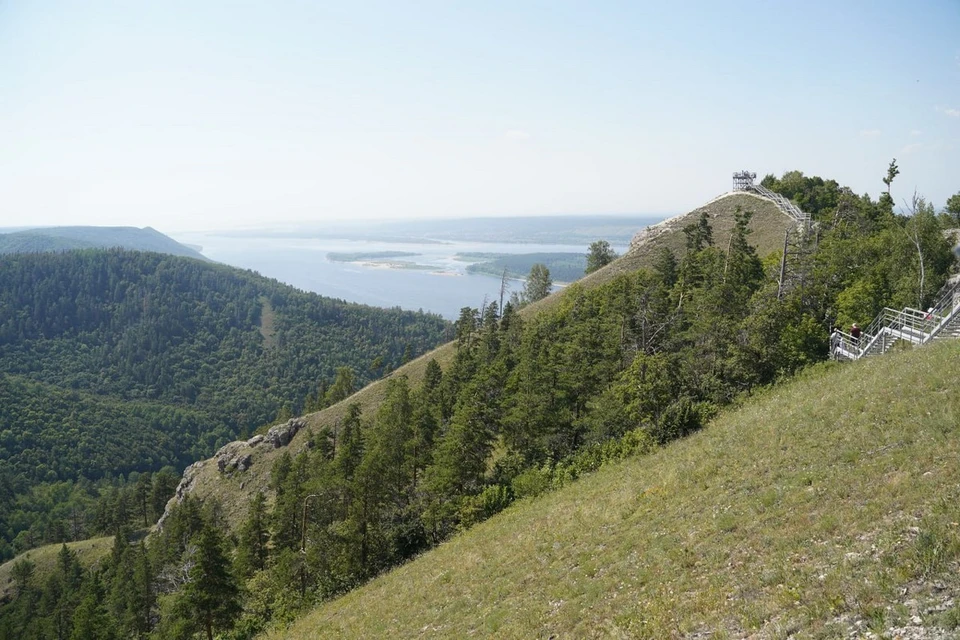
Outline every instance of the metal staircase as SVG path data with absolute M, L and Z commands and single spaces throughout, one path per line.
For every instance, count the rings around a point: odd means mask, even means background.
M 794 220 L 798 226 L 805 228 L 809 226 L 811 218 L 809 213 L 803 211 L 791 201 L 783 196 L 768 189 L 759 184 L 751 184 L 746 190 L 752 191 L 765 198 L 771 201 L 785 214 Z
M 756 173 L 747 170 L 733 173 L 733 192 L 741 191 L 752 192 L 761 197 L 770 201 L 776 205 L 780 211 L 792 219 L 801 230 L 808 230 L 811 220 L 810 214 L 803 211 L 791 201 L 780 194 L 754 182 L 756 178 Z
M 733 174 L 733 192 L 749 192 L 772 203 L 785 215 L 794 221 L 795 225 L 785 230 L 783 251 L 781 259 L 778 287 L 778 298 L 782 297 L 786 292 L 797 287 L 803 287 L 808 275 L 806 257 L 812 253 L 816 240 L 811 224 L 811 215 L 801 209 L 787 198 L 755 182 L 756 173 L 744 170 Z
M 900 311 L 887 308 L 856 338 L 849 333 L 837 330 L 831 335 L 831 357 L 840 360 L 855 360 L 865 357 L 883 354 L 892 348 L 895 343 L 902 340 L 915 345 L 922 345 L 934 340 L 950 338 L 960 338 L 960 280 L 947 286 L 928 312 L 907 308 Z
M 887 308 L 857 337 L 836 329 L 831 336 L 831 357 L 840 360 L 854 360 L 887 352 L 899 341 L 922 346 L 933 339 L 960 338 L 960 278 L 946 287 L 928 312 L 908 308 L 899 311 Z M 778 298 L 791 287 L 802 286 L 807 276 L 804 257 L 809 254 L 815 241 L 810 215 L 785 197 L 755 182 L 756 174 L 747 170 L 733 173 L 733 190 L 751 192 L 774 203 L 780 211 L 797 223 L 786 231 L 781 262 Z M 960 247 L 955 249 L 960 257 Z

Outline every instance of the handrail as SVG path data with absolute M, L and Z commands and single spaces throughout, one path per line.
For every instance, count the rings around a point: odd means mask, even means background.
M 960 278 L 955 283 L 945 288 L 935 301 L 931 308 L 937 311 L 942 311 L 950 307 L 955 307 L 960 304 Z
M 960 281 L 948 287 L 944 293 L 939 296 L 936 303 L 927 311 L 907 307 L 901 310 L 896 310 L 888 307 L 883 309 L 861 334 L 859 341 L 848 333 L 836 329 L 831 335 L 831 355 L 836 358 L 857 359 L 877 353 L 884 354 L 895 341 L 904 340 L 922 345 L 937 337 L 947 327 L 960 325 Z
M 772 191 L 761 185 L 754 184 L 749 187 L 762 196 L 772 201 L 787 215 L 793 219 L 798 223 L 806 225 L 810 222 L 810 215 L 801 209 L 791 201 L 780 194 Z
M 908 307 L 907 307 L 902 310 L 902 314 L 908 315 L 925 320 L 929 320 L 932 315 L 933 315 L 933 311 L 925 311 Z
M 854 359 L 859 359 L 863 353 L 860 347 L 860 340 L 854 337 L 850 334 L 836 328 L 831 335 L 831 356 L 835 359 L 839 359 L 840 354 L 855 354 Z

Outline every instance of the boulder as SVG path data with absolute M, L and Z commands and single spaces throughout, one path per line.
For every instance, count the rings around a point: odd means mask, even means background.
M 241 451 L 246 448 L 246 442 L 242 441 L 236 441 L 223 446 L 214 456 L 217 464 L 218 470 L 222 473 L 235 469 L 237 465 L 237 459 Z
M 252 454 L 246 454 L 235 459 L 237 471 L 243 472 L 247 470 L 252 464 Z
M 262 435 L 256 435 L 249 439 L 246 444 L 250 447 L 255 447 L 259 444 L 264 441 L 265 437 L 261 434 Z
M 306 425 L 306 421 L 302 418 L 295 418 L 287 421 L 287 423 L 271 427 L 266 435 L 265 440 L 270 443 L 276 448 L 287 446 L 296 434 Z

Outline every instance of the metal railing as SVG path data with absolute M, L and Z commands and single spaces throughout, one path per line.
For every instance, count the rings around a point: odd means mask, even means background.
M 759 184 L 755 184 L 750 187 L 760 195 L 772 201 L 787 215 L 800 225 L 808 225 L 810 221 L 810 215 L 799 208 L 793 202 L 779 194 L 768 189 Z
M 861 356 L 860 343 L 860 339 L 856 338 L 850 334 L 841 330 L 834 330 L 831 336 L 831 357 L 838 360 L 843 359 L 853 360 L 857 359 Z
M 922 345 L 935 338 L 948 327 L 960 326 L 960 281 L 946 289 L 928 311 L 906 308 L 900 311 L 886 307 L 861 334 L 858 340 L 846 332 L 835 330 L 831 335 L 831 356 L 836 359 L 856 360 L 862 357 L 882 354 L 889 350 L 898 340 L 904 340 L 913 344 Z
M 944 317 L 948 317 L 955 314 L 960 306 L 960 278 L 957 281 L 944 288 L 931 307 L 934 313 Z M 936 331 L 937 333 L 945 327 L 947 323 L 943 323 Z

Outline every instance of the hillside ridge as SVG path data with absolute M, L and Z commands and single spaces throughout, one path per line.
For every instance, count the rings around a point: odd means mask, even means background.
M 27 253 L 84 249 L 98 249 L 119 248 L 142 251 L 150 251 L 207 261 L 211 261 L 199 251 L 181 243 L 149 226 L 141 228 L 126 226 L 63 226 L 26 229 L 8 233 L 0 233 L 0 254 L 9 253 Z
M 285 452 L 294 456 L 305 449 L 311 436 L 326 426 L 334 427 L 343 420 L 348 406 L 357 402 L 365 414 L 371 413 L 383 400 L 389 380 L 406 375 L 412 385 L 419 383 L 430 360 L 434 359 L 444 368 L 451 362 L 455 354 L 455 343 L 451 342 L 426 353 L 337 403 L 318 412 L 302 416 L 303 426 L 283 447 L 250 446 L 241 441 L 228 444 L 211 458 L 197 462 L 186 471 L 178 495 L 168 506 L 168 511 L 184 496 L 189 494 L 200 498 L 215 497 L 221 504 L 227 520 L 235 525 L 246 516 L 250 496 L 258 491 L 271 495 L 270 472 L 273 461 Z M 725 244 L 734 226 L 734 213 L 739 208 L 752 212 L 750 242 L 762 256 L 778 250 L 782 244 L 784 232 L 793 225 L 793 221 L 782 213 L 773 203 L 751 193 L 731 192 L 720 196 L 685 214 L 679 215 L 657 224 L 655 233 L 642 230 L 635 235 L 629 251 L 608 265 L 578 280 L 573 286 L 591 288 L 599 286 L 620 275 L 651 266 L 657 251 L 665 247 L 670 249 L 679 257 L 685 253 L 683 227 L 697 220 L 705 212 L 713 226 L 715 242 L 719 245 Z M 530 318 L 559 304 L 565 294 L 562 290 L 521 309 L 521 316 Z M 242 456 L 251 456 L 243 473 L 221 473 L 217 459 L 243 451 Z
M 341 368 L 350 368 L 357 385 L 374 378 L 367 365 L 376 358 L 390 369 L 446 339 L 449 324 L 439 316 L 396 309 L 381 309 L 320 296 L 235 267 L 178 256 L 118 249 L 92 249 L 83 251 L 0 254 L 0 560 L 45 541 L 66 540 L 114 529 L 83 515 L 103 498 L 99 486 L 169 466 L 172 475 L 188 464 L 213 454 L 220 446 L 282 416 L 298 413 Z M 62 510 L 52 527 L 35 503 L 50 507 L 47 493 L 56 485 L 55 505 Z M 151 510 L 162 512 L 171 487 Z M 61 502 L 75 505 L 69 519 Z
M 960 354 L 960 343 L 952 341 L 850 365 L 823 364 L 792 381 L 761 392 L 740 407 L 726 410 L 702 431 L 648 455 L 613 464 L 555 493 L 521 502 L 420 557 L 335 600 L 324 603 L 289 627 L 266 634 L 268 638 L 342 637 L 584 637 L 691 638 L 714 637 L 871 637 L 950 638 L 960 623 L 960 529 L 960 468 L 954 463 L 960 450 L 960 370 L 951 365 Z M 857 393 L 853 389 L 886 389 L 885 395 Z

